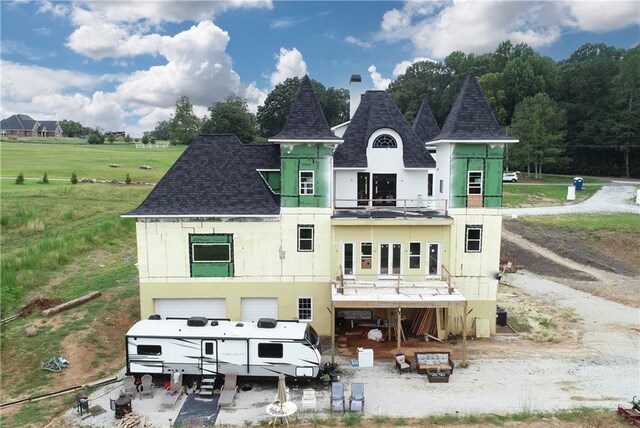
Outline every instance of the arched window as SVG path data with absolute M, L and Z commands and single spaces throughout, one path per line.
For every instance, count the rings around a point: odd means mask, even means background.
M 390 135 L 386 134 L 381 134 L 375 139 L 372 145 L 372 148 L 397 148 L 397 143 L 395 139 Z

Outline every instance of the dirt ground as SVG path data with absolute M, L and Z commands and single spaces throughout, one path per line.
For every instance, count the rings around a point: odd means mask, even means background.
M 501 253 L 501 260 L 505 262 L 510 261 L 515 266 L 598 296 L 634 307 L 640 307 L 640 301 L 637 297 L 640 293 L 640 237 L 636 235 L 628 235 L 609 232 L 599 232 L 589 233 L 581 231 L 574 231 L 563 228 L 539 225 L 513 220 L 505 220 Z M 510 240 L 510 235 L 516 238 Z

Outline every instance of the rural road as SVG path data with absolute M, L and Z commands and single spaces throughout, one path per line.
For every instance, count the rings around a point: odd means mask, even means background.
M 545 207 L 519 208 L 504 208 L 502 211 L 504 216 L 525 216 L 548 215 L 576 214 L 593 213 L 631 213 L 640 214 L 640 206 L 633 203 L 636 197 L 637 187 L 630 185 L 605 185 L 590 198 L 585 201 L 576 204 L 559 206 Z

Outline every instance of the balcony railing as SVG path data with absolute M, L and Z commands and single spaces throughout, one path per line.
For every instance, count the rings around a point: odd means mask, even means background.
M 448 203 L 447 199 L 421 198 L 415 199 L 334 199 L 333 206 L 333 213 L 334 217 L 351 217 L 374 218 L 396 218 L 400 216 L 404 218 L 413 218 L 440 217 L 448 215 Z
M 440 266 L 441 270 L 440 276 L 427 276 L 416 274 L 363 274 L 353 275 L 345 274 L 343 266 L 339 265 L 339 274 L 333 282 L 339 294 L 344 294 L 345 288 L 361 288 L 365 287 L 376 288 L 394 289 L 396 294 L 400 294 L 404 288 L 437 287 L 441 287 L 446 284 L 446 293 L 451 294 L 455 291 L 451 283 L 451 277 L 449 272 L 444 265 Z

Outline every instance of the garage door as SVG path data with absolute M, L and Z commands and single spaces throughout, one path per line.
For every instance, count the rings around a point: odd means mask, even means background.
M 242 315 L 243 321 L 256 321 L 262 318 L 271 318 L 278 319 L 278 302 L 277 298 L 242 298 Z
M 161 315 L 163 319 L 169 317 L 177 317 L 186 318 L 194 316 L 201 316 L 209 318 L 226 318 L 226 303 L 224 298 L 206 299 L 155 299 L 155 309 L 157 314 Z

